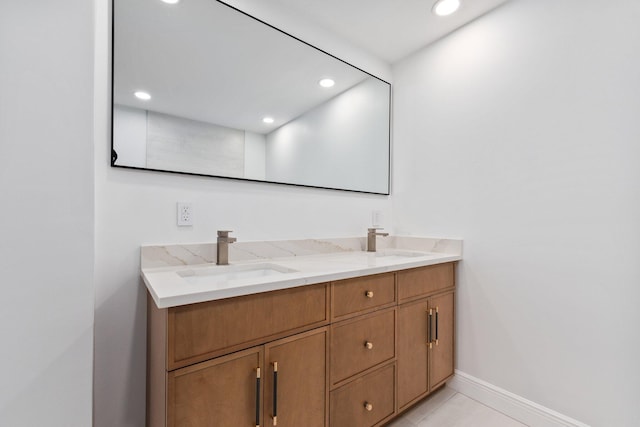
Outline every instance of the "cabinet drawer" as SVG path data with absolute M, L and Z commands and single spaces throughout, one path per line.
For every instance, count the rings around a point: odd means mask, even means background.
M 394 398 L 395 394 L 394 389 L 395 364 L 391 364 L 369 374 L 331 392 L 330 401 L 330 427 L 368 427 L 376 425 L 394 414 L 395 403 Z
M 331 336 L 331 356 L 330 371 L 331 385 L 333 386 L 380 363 L 393 359 L 395 355 L 395 336 L 396 310 L 394 308 L 361 317 L 356 320 L 349 320 L 336 325 L 332 325 Z
M 454 287 L 454 263 L 434 265 L 400 272 L 397 273 L 398 299 L 400 303 L 431 294 L 441 290 Z
M 278 291 L 170 308 L 168 315 L 168 370 L 173 369 L 212 358 L 306 330 L 329 324 L 328 291 L 328 283 Z
M 347 317 L 351 314 L 362 312 L 395 304 L 395 286 L 394 273 L 377 275 L 334 282 L 332 285 L 332 319 Z

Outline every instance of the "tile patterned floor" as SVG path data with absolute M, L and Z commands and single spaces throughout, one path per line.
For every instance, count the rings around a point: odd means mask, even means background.
M 400 418 L 391 423 L 386 427 L 526 427 L 525 425 L 515 420 L 445 386 L 444 388 L 403 414 Z

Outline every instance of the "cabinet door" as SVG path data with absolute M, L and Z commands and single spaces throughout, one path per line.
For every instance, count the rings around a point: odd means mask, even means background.
M 295 427 L 301 426 L 310 427 L 323 427 L 327 426 L 328 378 L 326 359 L 328 336 L 328 328 L 322 328 L 265 345 L 265 389 L 264 426 Z
M 430 352 L 429 368 L 430 366 L 430 388 L 431 390 L 437 387 L 454 374 L 454 292 L 441 295 L 430 299 L 430 307 L 434 313 L 434 324 L 435 336 L 431 338 L 434 342 Z
M 398 310 L 398 348 L 397 352 L 398 390 L 398 405 L 401 410 L 416 399 L 425 395 L 429 390 L 428 363 L 428 355 L 429 349 L 428 338 L 429 304 L 427 298 L 419 301 L 401 305 Z
M 260 412 L 260 405 L 263 386 L 257 380 L 258 368 L 262 368 L 262 346 L 228 356 L 222 357 L 168 373 L 168 405 L 167 409 L 168 427 L 207 427 L 216 426 L 253 427 L 260 424 L 256 419 Z M 261 374 L 265 371 L 261 369 Z

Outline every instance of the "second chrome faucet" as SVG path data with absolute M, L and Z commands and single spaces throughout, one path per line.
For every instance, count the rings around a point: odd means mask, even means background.
M 217 252 L 216 265 L 229 265 L 229 257 L 228 252 L 229 244 L 233 243 L 237 241 L 237 239 L 229 236 L 232 231 L 224 230 L 217 230 Z

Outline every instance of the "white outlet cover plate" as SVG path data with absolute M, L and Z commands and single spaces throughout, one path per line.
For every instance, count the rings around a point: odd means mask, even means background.
M 191 203 L 179 202 L 177 204 L 177 226 L 193 226 L 193 207 Z

